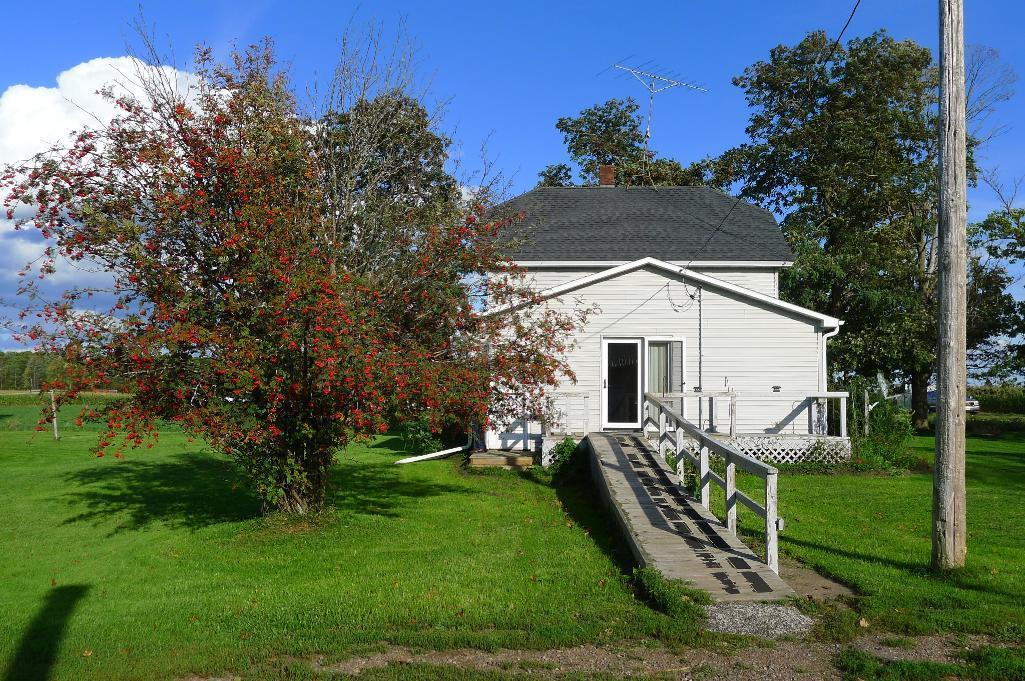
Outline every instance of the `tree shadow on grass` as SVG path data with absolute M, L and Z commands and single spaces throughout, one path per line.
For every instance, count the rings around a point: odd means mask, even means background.
M 185 453 L 157 461 L 136 459 L 113 462 L 99 462 L 96 466 L 66 474 L 65 481 L 76 488 L 64 497 L 70 507 L 79 512 L 65 520 L 65 524 L 84 522 L 104 524 L 117 520 L 111 534 L 140 529 L 156 522 L 175 528 L 196 529 L 218 523 L 239 521 L 255 517 L 260 514 L 260 501 L 234 462 L 199 453 Z
M 403 468 L 390 462 L 386 463 L 345 462 L 335 466 L 332 471 L 325 502 L 326 507 L 342 512 L 394 517 L 401 515 L 401 511 L 419 499 L 454 494 L 466 494 L 475 492 L 471 487 L 452 483 L 405 476 Z
M 883 565 L 916 577 L 968 591 L 973 591 L 1007 598 L 1016 604 L 1025 606 L 1025 594 L 975 583 L 971 570 L 960 570 L 945 574 L 934 571 L 927 562 L 915 562 L 884 557 L 793 538 L 787 536 L 783 541 L 789 544 L 821 551 L 871 565 Z M 756 536 L 763 540 L 764 533 L 751 532 Z M 969 603 L 964 607 L 970 607 Z
M 240 468 L 231 461 L 195 451 L 157 461 L 136 459 L 112 462 L 100 461 L 96 466 L 67 474 L 64 480 L 76 489 L 61 498 L 76 512 L 63 523 L 90 522 L 101 526 L 116 522 L 111 534 L 141 529 L 156 522 L 174 528 L 197 529 L 218 523 L 237 522 L 257 517 L 261 514 L 261 501 Z M 368 463 L 360 461 L 342 461 L 331 470 L 325 506 L 336 511 L 395 516 L 414 499 L 471 491 L 468 487 L 405 476 L 390 460 L 386 463 Z
M 82 585 L 67 585 L 54 588 L 48 591 L 43 605 L 22 635 L 17 649 L 4 675 L 4 681 L 44 681 L 50 677 L 52 669 L 56 662 L 61 642 L 68 622 L 79 601 L 87 594 L 89 587 Z
M 610 509 L 603 502 L 588 471 L 582 471 L 580 475 L 576 475 L 569 479 L 552 485 L 564 510 L 575 524 L 586 531 L 588 535 L 598 548 L 625 574 L 631 574 L 637 564 Z M 521 478 L 546 486 L 550 484 L 547 480 L 540 479 L 532 469 L 518 472 Z

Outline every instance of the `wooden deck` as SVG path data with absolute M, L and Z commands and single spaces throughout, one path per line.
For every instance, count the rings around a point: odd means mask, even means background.
M 509 451 L 474 452 L 469 458 L 469 466 L 476 468 L 501 468 L 509 470 L 528 469 L 536 464 L 533 453 Z
M 612 509 L 637 561 L 642 565 L 656 568 L 668 578 L 685 580 L 694 587 L 706 591 L 717 601 L 754 601 L 777 600 L 794 595 L 794 591 L 751 550 L 694 499 L 684 493 L 678 479 L 639 435 L 625 434 L 590 433 L 587 438 L 593 478 L 598 489 Z

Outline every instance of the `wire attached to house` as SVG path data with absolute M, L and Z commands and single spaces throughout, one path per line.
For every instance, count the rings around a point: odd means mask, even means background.
M 694 261 L 701 255 L 718 232 L 722 229 L 733 212 L 741 201 L 742 197 L 737 195 L 732 205 L 718 225 L 706 239 L 699 250 L 693 254 L 683 270 L 689 270 Z M 833 59 L 844 35 L 851 23 L 862 1 L 856 0 L 847 19 L 837 37 L 830 48 L 828 56 L 824 59 L 818 59 L 817 66 Z M 673 301 L 667 285 L 667 294 L 671 306 L 677 312 L 689 309 L 690 305 L 685 306 L 679 306 Z M 687 295 L 693 302 L 695 296 L 690 290 L 685 277 L 680 277 Z M 829 119 L 827 118 L 826 124 L 828 131 Z

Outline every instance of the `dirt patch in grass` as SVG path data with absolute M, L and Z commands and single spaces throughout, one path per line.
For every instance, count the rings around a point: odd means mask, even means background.
M 840 597 L 853 596 L 857 592 L 848 586 L 833 580 L 804 565 L 797 560 L 782 555 L 779 560 L 780 570 L 780 575 L 783 579 L 799 596 L 819 600 L 829 600 Z
M 665 675 L 675 678 L 717 678 L 726 674 L 735 679 L 762 679 L 769 666 L 797 679 L 839 678 L 830 662 L 831 654 L 820 654 L 817 661 L 797 644 L 782 644 L 793 649 L 786 651 L 754 648 L 746 649 L 742 655 L 725 655 L 701 649 L 674 651 L 664 647 L 647 647 L 637 644 L 602 646 L 589 645 L 547 650 L 502 650 L 491 652 L 465 649 L 446 651 L 414 652 L 407 648 L 393 647 L 374 655 L 355 658 L 332 664 L 314 663 L 314 672 L 356 676 L 365 671 L 391 666 L 418 665 L 449 666 L 480 671 L 515 673 L 529 672 L 533 676 L 573 674 L 605 674 L 614 678 L 638 676 Z M 796 661 L 800 670 L 799 674 L 791 663 Z
M 791 640 L 723 652 L 702 648 L 673 650 L 659 645 L 649 646 L 633 643 L 599 646 L 591 645 L 543 650 L 500 650 L 492 652 L 469 649 L 441 651 L 418 651 L 395 645 L 375 654 L 332 663 L 320 658 L 312 662 L 311 671 L 319 674 L 357 676 L 373 670 L 411 666 L 454 667 L 464 671 L 492 672 L 545 678 L 570 674 L 600 674 L 615 678 L 649 676 L 685 679 L 710 679 L 727 678 L 738 681 L 784 678 L 799 681 L 842 678 L 832 661 L 840 651 L 849 647 L 886 660 L 953 662 L 963 652 L 986 643 L 981 637 L 929 636 L 902 639 L 901 645 L 893 646 L 893 636 L 863 636 L 850 644 Z
M 931 662 L 956 662 L 963 654 L 987 644 L 986 638 L 981 636 L 934 635 L 936 636 L 912 637 L 874 636 L 860 638 L 852 642 L 851 647 L 881 659 L 890 661 Z

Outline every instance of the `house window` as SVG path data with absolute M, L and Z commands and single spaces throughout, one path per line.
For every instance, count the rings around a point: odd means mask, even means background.
M 683 390 L 683 343 L 679 341 L 650 341 L 648 345 L 647 372 L 647 391 L 655 393 L 664 393 L 679 392 Z
M 665 393 L 670 392 L 670 342 L 653 342 L 648 344 L 648 391 L 655 393 Z

